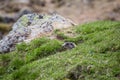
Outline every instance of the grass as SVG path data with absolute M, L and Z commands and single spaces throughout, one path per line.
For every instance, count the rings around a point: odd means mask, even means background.
M 46 38 L 42 38 L 35 40 L 28 44 L 23 43 L 19 45 L 17 45 L 17 47 L 15 51 L 7 54 L 1 54 L 0 57 L 0 79 L 3 80 L 119 80 L 120 78 L 120 35 L 119 37 L 120 31 L 120 22 L 108 21 L 99 21 L 90 23 L 80 25 L 74 28 L 75 31 L 77 35 L 73 38 L 71 37 L 67 37 L 63 38 L 63 40 L 51 40 Z M 64 41 L 68 41 L 75 42 L 77 46 L 77 47 L 71 50 L 69 50 L 63 51 L 62 47 L 60 46 L 62 45 Z M 64 37 L 63 34 L 61 35 Z

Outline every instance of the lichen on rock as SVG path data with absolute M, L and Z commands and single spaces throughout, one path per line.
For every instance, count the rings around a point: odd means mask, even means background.
M 58 29 L 67 28 L 74 25 L 75 24 L 71 21 L 57 14 L 49 15 L 44 14 L 40 14 L 32 13 L 33 14 L 28 14 L 24 15 L 19 19 L 18 20 L 13 26 L 11 31 L 0 41 L 0 53 L 4 53 L 6 52 L 13 51 L 15 49 L 15 45 L 18 43 L 22 42 L 26 41 L 24 42 L 29 42 L 34 39 L 39 37 L 43 34 L 47 34 L 53 32 L 53 30 Z

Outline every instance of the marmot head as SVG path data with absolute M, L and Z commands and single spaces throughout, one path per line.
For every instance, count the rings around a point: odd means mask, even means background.
M 65 49 L 71 49 L 76 47 L 75 43 L 71 42 L 66 42 L 61 46 Z

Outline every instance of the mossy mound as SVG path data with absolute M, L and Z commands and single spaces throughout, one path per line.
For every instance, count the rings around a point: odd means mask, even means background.
M 51 40 L 46 38 L 42 38 L 35 40 L 28 44 L 23 43 L 17 46 L 16 51 L 6 54 L 1 54 L 0 57 L 0 79 L 3 80 L 119 80 L 120 70 L 120 35 L 119 37 L 120 31 L 120 22 L 104 21 L 99 21 L 95 22 L 81 25 L 74 28 L 75 33 L 78 35 L 73 38 L 70 37 L 66 37 L 61 40 Z M 61 46 L 64 41 L 68 41 L 75 42 L 77 46 L 77 47 L 71 50 L 63 51 L 62 47 Z

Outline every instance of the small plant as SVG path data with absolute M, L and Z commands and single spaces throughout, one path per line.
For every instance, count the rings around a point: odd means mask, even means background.
M 54 30 L 55 35 L 57 33 L 61 31 L 59 29 L 55 29 L 57 30 Z
M 55 30 L 54 31 L 55 36 L 56 34 L 57 39 L 62 40 L 67 39 L 69 37 L 67 36 L 58 29 L 57 29 Z
M 69 38 L 65 35 L 63 34 L 65 33 L 60 33 L 60 32 L 56 34 L 57 39 L 62 40 Z

